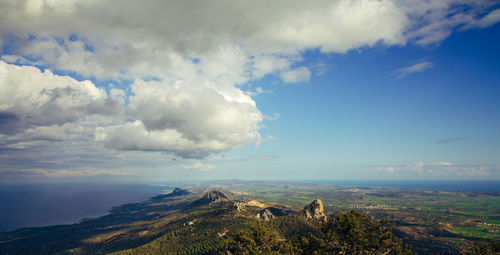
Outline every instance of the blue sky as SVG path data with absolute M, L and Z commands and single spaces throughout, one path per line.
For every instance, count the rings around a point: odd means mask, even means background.
M 273 79 L 262 81 L 263 87 L 274 92 L 256 96 L 256 102 L 270 114 L 280 113 L 278 120 L 267 122 L 263 133 L 276 136 L 277 140 L 264 143 L 260 150 L 278 156 L 280 174 L 285 174 L 289 171 L 308 179 L 328 177 L 334 180 L 338 175 L 345 179 L 362 177 L 388 179 L 410 176 L 401 174 L 369 172 L 381 166 L 405 166 L 417 163 L 449 162 L 463 167 L 496 166 L 500 165 L 500 100 L 500 47 L 500 26 L 496 25 L 487 29 L 458 32 L 439 44 L 431 47 L 383 47 L 367 48 L 341 55 L 333 54 L 324 57 L 315 52 L 305 53 L 311 57 L 305 60 L 312 67 L 319 58 L 326 59 L 331 66 L 326 74 L 312 77 L 308 83 L 281 87 L 273 84 Z M 422 62 L 430 62 L 433 66 L 421 72 L 412 73 L 403 78 L 399 78 L 396 70 Z M 421 174 L 411 178 L 430 179 L 437 176 Z M 248 163 L 256 168 L 266 168 L 266 164 Z M 457 176 L 445 175 L 438 178 L 457 178 Z M 458 178 L 479 178 L 476 176 L 458 176 Z M 276 179 L 280 175 L 271 175 Z M 300 174 L 303 170 L 308 174 Z
M 216 1 L 208 7 L 201 4 L 152 1 L 142 3 L 126 2 L 122 13 L 113 9 L 114 2 L 94 2 L 83 5 L 77 1 L 56 2 L 30 1 L 15 3 L 0 1 L 3 13 L 0 23 L 1 53 L 0 92 L 0 175 L 4 181 L 69 181 L 80 180 L 153 181 L 219 179 L 500 179 L 500 4 L 495 1 L 467 1 L 451 0 L 438 2 L 406 1 L 337 1 L 285 6 L 279 0 L 264 9 L 263 3 L 237 3 Z

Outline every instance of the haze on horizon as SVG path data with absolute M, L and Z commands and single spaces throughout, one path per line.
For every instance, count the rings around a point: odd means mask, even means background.
M 138 181 L 226 179 L 423 179 L 500 180 L 500 1 L 486 0 L 310 1 L 154 1 L 0 0 L 0 182 L 73 181 Z

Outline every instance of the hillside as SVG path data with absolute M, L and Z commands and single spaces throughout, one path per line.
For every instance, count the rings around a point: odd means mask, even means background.
M 403 248 L 398 238 L 394 237 L 388 228 L 375 229 L 371 226 L 382 226 L 380 222 L 373 221 L 364 215 L 353 212 L 339 215 L 337 219 L 325 216 L 321 200 L 316 200 L 301 210 L 295 211 L 285 206 L 259 202 L 255 200 L 232 199 L 232 194 L 217 189 L 209 192 L 176 189 L 171 193 L 155 197 L 143 203 L 129 204 L 114 208 L 109 215 L 94 219 L 86 219 L 72 225 L 53 226 L 37 228 L 28 228 L 0 234 L 0 254 L 171 254 L 251 254 L 255 252 L 262 254 L 285 252 L 289 254 L 302 254 L 307 250 L 336 249 L 340 250 L 350 248 L 349 242 L 359 237 L 349 236 L 355 227 L 361 235 L 356 242 L 361 245 L 358 249 L 377 249 L 388 251 L 392 254 L 411 254 L 407 248 Z M 338 233 L 341 216 L 354 222 L 345 221 L 346 226 L 345 233 Z M 376 235 L 377 243 L 361 239 L 371 235 Z M 384 243 L 378 241 L 383 235 Z
M 391 215 L 390 210 L 380 211 L 372 216 L 352 210 L 331 211 L 331 202 L 327 204 L 317 197 L 324 198 L 326 194 L 334 194 L 349 197 L 359 193 L 359 190 L 347 191 L 337 189 L 334 193 L 324 193 L 321 187 L 315 187 L 318 192 L 307 191 L 298 186 L 293 189 L 300 193 L 284 196 L 290 199 L 318 196 L 301 205 L 292 202 L 276 203 L 264 196 L 235 189 L 234 185 L 225 189 L 218 184 L 189 189 L 176 189 L 169 193 L 156 196 L 145 202 L 123 205 L 112 209 L 109 215 L 93 219 L 85 219 L 75 224 L 21 229 L 0 234 L 0 254 L 200 254 L 377 254 L 413 254 L 413 249 L 420 254 L 426 254 L 430 251 L 441 254 L 457 254 L 459 250 L 450 246 L 445 241 L 450 232 L 433 230 L 432 234 L 437 240 L 430 242 L 414 229 L 427 230 L 409 225 L 396 225 L 395 229 L 381 214 Z M 481 251 L 482 255 L 494 250 L 497 243 L 481 242 L 472 242 L 468 247 L 460 248 L 463 252 Z M 274 190 L 272 194 L 276 198 L 280 193 L 276 185 L 268 184 L 258 189 L 265 192 L 265 187 Z M 374 190 L 370 190 L 371 194 L 388 195 L 393 193 L 378 193 Z M 404 220 L 414 219 L 409 213 Z M 414 248 L 410 248 L 407 244 L 411 244 Z

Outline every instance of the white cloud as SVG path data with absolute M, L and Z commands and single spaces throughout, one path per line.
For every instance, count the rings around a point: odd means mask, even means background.
M 43 35 L 33 40 L 24 40 L 20 51 L 40 55 L 55 67 L 74 70 L 82 73 L 103 76 L 119 76 L 122 70 L 129 70 L 131 74 L 144 69 L 143 64 L 152 67 L 170 65 L 165 59 L 167 51 L 179 52 L 186 56 L 193 55 L 203 55 L 217 48 L 227 40 L 237 42 L 252 52 L 288 53 L 297 51 L 297 49 L 321 47 L 323 51 L 331 51 L 344 52 L 350 49 L 383 41 L 389 44 L 403 42 L 402 32 L 407 22 L 406 14 L 392 1 L 317 1 L 304 5 L 299 1 L 258 1 L 246 2 L 218 1 L 191 3 L 170 1 L 126 2 L 119 4 L 128 8 L 116 8 L 116 1 L 86 1 L 84 5 L 79 1 L 48 3 L 38 1 L 37 5 L 19 3 L 15 4 L 2 4 L 1 23 L 4 31 L 18 31 L 24 34 Z M 94 52 L 86 50 L 85 41 L 66 41 L 62 43 L 49 37 L 67 38 L 68 33 L 75 33 L 93 45 Z M 156 72 L 162 69 L 152 68 L 149 72 Z M 281 66 L 273 62 L 270 66 Z
M 429 165 L 438 166 L 450 166 L 454 165 L 450 162 L 446 161 L 441 161 L 437 162 L 434 162 Z
M 49 69 L 42 72 L 38 68 L 27 66 L 20 66 L 12 65 L 0 60 L 0 133 L 12 134 L 23 131 L 24 129 L 36 126 L 48 126 L 56 124 L 61 125 L 68 122 L 72 122 L 93 114 L 110 116 L 119 114 L 121 107 L 117 102 L 107 97 L 106 92 L 102 89 L 97 88 L 91 81 L 78 81 L 70 77 L 55 75 Z
M 273 91 L 269 90 L 266 90 L 259 86 L 254 90 L 256 91 L 253 91 L 247 90 L 245 93 L 250 96 L 255 96 L 261 94 L 267 93 L 271 93 Z
M 29 175 L 25 172 L 31 169 L 44 169 L 48 171 L 69 170 L 108 169 L 114 171 L 133 174 L 146 174 L 150 170 L 160 167 L 164 169 L 173 164 L 173 155 L 166 155 L 158 153 L 118 151 L 106 149 L 99 143 L 93 141 L 96 124 L 105 126 L 113 123 L 108 122 L 109 117 L 94 116 L 78 122 L 69 122 L 62 125 L 40 126 L 27 129 L 14 135 L 0 135 L 0 175 L 8 174 L 14 177 L 17 170 L 21 176 Z M 32 177 L 40 176 L 31 174 Z
M 475 21 L 475 22 L 470 23 L 466 28 L 483 28 L 488 27 L 499 22 L 500 20 L 500 9 L 496 9 L 480 19 Z
M 420 72 L 422 72 L 433 67 L 433 63 L 432 63 L 428 61 L 424 61 L 412 65 L 398 69 L 395 73 L 396 73 L 398 79 L 404 78 L 410 74 Z
M 252 78 L 256 79 L 260 78 L 268 74 L 275 73 L 275 72 L 290 69 L 290 65 L 294 62 L 301 60 L 298 56 L 294 55 L 287 57 L 275 55 L 263 54 L 259 54 L 251 60 L 251 64 Z
M 123 105 L 124 104 L 127 97 L 126 92 L 123 90 L 118 88 L 112 87 L 110 90 L 110 94 L 109 96 L 115 100 L 119 102 Z
M 280 114 L 278 113 L 276 113 L 272 115 L 263 115 L 263 118 L 266 120 L 278 120 L 280 116 Z
M 403 45 L 409 42 L 428 44 L 441 41 L 456 27 L 476 23 L 486 27 L 497 21 L 498 9 L 488 14 L 487 7 L 495 4 L 489 1 L 452 0 L 438 1 L 374 1 L 366 0 L 312 1 L 306 5 L 301 1 L 216 1 L 192 3 L 171 1 L 126 2 L 102 1 L 67 1 L 47 2 L 35 1 L 11 3 L 2 2 L 0 10 L 0 35 L 5 42 L 14 44 L 10 54 L 25 55 L 40 59 L 53 68 L 76 72 L 81 75 L 105 78 L 124 78 L 129 79 L 170 76 L 170 68 L 175 68 L 175 61 L 172 57 L 173 52 L 187 59 L 198 58 L 200 62 L 215 66 L 225 62 L 225 58 L 207 60 L 211 53 L 218 52 L 221 46 L 235 44 L 243 48 L 243 61 L 236 65 L 230 60 L 231 70 L 243 68 L 258 78 L 266 74 L 285 69 L 294 61 L 288 57 L 300 55 L 300 51 L 305 49 L 320 48 L 322 52 L 342 52 L 379 43 L 387 45 Z M 117 3 L 126 8 L 116 8 Z M 72 41 L 69 35 L 76 35 Z
M 395 168 L 393 167 L 384 167 L 380 170 L 384 170 L 391 174 L 394 174 L 395 172 Z
M 445 39 L 456 29 L 467 29 L 470 25 L 475 23 L 485 15 L 489 14 L 492 7 L 497 4 L 493 1 L 483 0 L 479 1 L 471 0 L 453 0 L 431 1 L 417 1 L 402 1 L 398 2 L 398 6 L 405 12 L 409 20 L 409 23 L 404 34 L 407 41 L 414 42 L 420 45 L 434 45 L 438 44 Z
M 181 167 L 184 169 L 197 169 L 201 171 L 207 171 L 213 169 L 217 168 L 216 167 L 215 165 L 205 164 L 201 163 L 200 161 L 196 161 L 191 165 L 182 165 Z
M 134 95 L 129 97 L 129 104 L 127 108 L 127 114 L 137 120 L 116 126 L 99 129 L 95 138 L 110 148 L 122 150 L 171 151 L 185 157 L 189 157 L 194 155 L 205 156 L 211 153 L 232 149 L 255 140 L 259 137 L 259 125 L 263 118 L 254 101 L 240 90 L 234 87 L 220 88 L 211 83 L 203 85 L 191 84 L 181 81 L 171 84 L 166 84 L 160 81 L 152 81 L 148 82 L 137 80 L 131 87 Z
M 276 75 L 286 82 L 292 83 L 308 81 L 312 72 L 301 63 L 305 50 L 318 49 L 324 53 L 340 53 L 376 45 L 402 45 L 413 43 L 425 45 L 439 43 L 457 28 L 486 27 L 498 21 L 498 10 L 489 11 L 495 3 L 490 1 L 454 0 L 432 1 L 411 0 L 391 1 L 349 0 L 304 2 L 296 0 L 256 1 L 133 1 L 0 1 L 0 77 L 0 149 L 9 149 L 8 153 L 0 154 L 1 165 L 21 168 L 22 152 L 34 158 L 34 163 L 54 166 L 47 159 L 65 164 L 92 155 L 105 161 L 104 157 L 115 158 L 122 152 L 104 150 L 94 140 L 101 142 L 110 149 L 122 150 L 169 151 L 185 157 L 198 157 L 235 148 L 249 142 L 262 140 L 259 130 L 264 119 L 251 95 L 267 92 L 261 89 L 245 93 L 245 85 L 268 75 Z M 95 78 L 99 81 L 111 79 L 124 85 L 133 80 L 129 89 L 110 88 L 110 95 L 90 81 L 79 81 L 69 76 L 52 74 L 49 70 L 59 73 L 68 73 L 79 79 Z M 428 64 L 402 70 L 403 76 L 429 68 Z M 318 74 L 324 72 L 323 66 L 317 66 Z M 43 67 L 43 72 L 29 65 Z
M 331 69 L 331 65 L 325 62 L 319 62 L 315 64 L 314 64 L 313 68 L 315 72 L 315 74 L 319 76 L 327 74 L 330 70 Z
M 305 82 L 309 81 L 311 74 L 310 70 L 306 67 L 300 67 L 298 68 L 297 68 L 281 72 L 280 75 L 281 79 L 285 82 L 290 83 L 294 83 Z

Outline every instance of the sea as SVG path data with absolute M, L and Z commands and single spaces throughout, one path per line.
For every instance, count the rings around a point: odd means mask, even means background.
M 29 184 L 0 184 L 0 231 L 9 231 L 20 228 L 64 224 L 72 224 L 84 218 L 96 217 L 106 215 L 112 207 L 128 203 L 134 203 L 147 200 L 153 196 L 163 193 L 171 187 L 132 184 L 75 183 L 31 183 Z
M 0 184 L 0 231 L 9 231 L 21 228 L 74 223 L 84 218 L 99 217 L 107 214 L 112 207 L 124 204 L 145 201 L 153 196 L 170 191 L 172 187 L 162 185 L 140 184 L 79 183 L 34 183 L 30 184 Z M 500 181 L 491 180 L 475 181 L 410 180 L 406 181 L 395 180 L 309 180 L 307 181 L 289 181 L 294 182 L 326 184 L 340 186 L 378 188 L 396 188 L 420 190 L 437 190 L 483 192 L 500 192 Z

